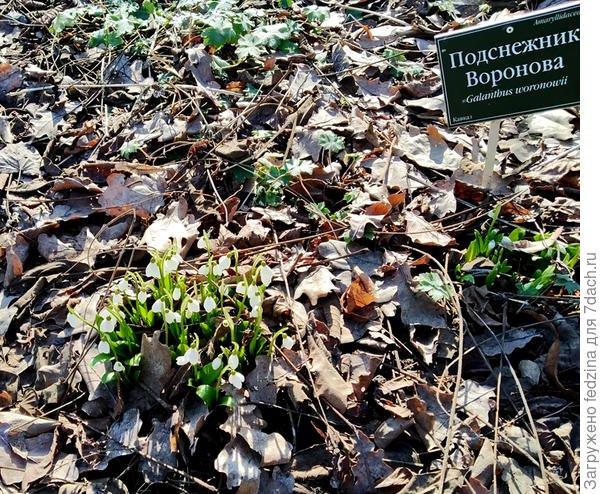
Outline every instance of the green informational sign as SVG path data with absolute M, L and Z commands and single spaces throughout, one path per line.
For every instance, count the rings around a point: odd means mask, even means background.
M 448 125 L 452 127 L 465 124 L 577 105 L 580 99 L 580 11 L 579 2 L 570 2 L 554 8 L 541 10 L 496 23 L 485 23 L 435 37 L 444 90 Z

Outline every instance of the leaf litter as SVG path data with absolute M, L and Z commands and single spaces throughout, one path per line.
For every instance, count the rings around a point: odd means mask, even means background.
M 412 2 L 364 3 L 353 10 L 334 3 L 315 6 L 305 2 L 255 3 L 249 8 L 221 0 L 209 3 L 184 1 L 175 12 L 166 2 L 127 2 L 46 9 L 34 2 L 12 6 L 0 24 L 0 177 L 4 192 L 0 218 L 0 344 L 0 481 L 4 492 L 82 492 L 86 489 L 131 493 L 154 482 L 169 492 L 488 492 L 496 485 L 507 493 L 528 490 L 575 492 L 578 479 L 578 344 L 577 259 L 574 247 L 579 241 L 579 108 L 557 110 L 503 121 L 497 172 L 489 189 L 480 187 L 487 135 L 485 124 L 445 129 L 442 90 L 431 43 L 433 34 L 478 20 L 480 1 L 456 2 L 452 12 L 436 1 L 426 10 L 411 8 Z M 69 317 L 68 308 L 93 321 L 126 272 L 142 272 L 151 250 L 163 252 L 175 244 L 186 276 L 202 279 L 197 270 L 206 255 L 203 238 L 220 257 L 236 248 L 244 270 L 260 255 L 274 272 L 263 307 L 263 328 L 273 351 L 247 363 L 242 389 L 231 389 L 237 405 L 212 409 L 185 387 L 189 371 L 176 365 L 159 332 L 141 336 L 140 379 L 135 389 L 102 381 L 105 364 L 90 365 L 99 354 L 95 333 Z M 469 262 L 478 235 L 487 240 Z M 285 346 L 276 334 L 285 328 Z

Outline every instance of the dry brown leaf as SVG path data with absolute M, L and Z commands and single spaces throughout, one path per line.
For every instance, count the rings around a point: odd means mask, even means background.
M 349 398 L 353 393 L 352 385 L 344 380 L 323 351 L 317 345 L 313 337 L 308 335 L 308 347 L 310 358 L 310 365 L 309 369 L 314 376 L 315 384 L 315 394 L 322 397 L 332 406 L 341 413 L 345 412 L 347 408 Z
M 146 334 L 142 334 L 141 349 L 140 372 L 140 380 L 145 384 L 158 396 L 171 377 L 171 354 L 168 346 L 160 342 L 161 331 L 155 331 L 150 339 Z
M 325 266 L 318 266 L 315 270 L 303 276 L 294 293 L 294 298 L 299 299 L 302 295 L 306 295 L 309 299 L 312 306 L 317 305 L 319 298 L 324 297 L 333 291 L 339 291 L 332 281 L 336 278 Z
M 360 268 L 356 267 L 353 269 L 354 279 L 342 296 L 341 303 L 345 313 L 350 314 L 355 313 L 359 313 L 371 307 L 373 303 L 377 300 L 376 293 L 376 286 L 369 277 Z
M 147 218 L 154 214 L 163 204 L 164 180 L 159 177 L 135 176 L 126 179 L 124 175 L 119 173 L 113 173 L 106 178 L 108 186 L 98 199 L 98 202 L 107 213 L 112 216 L 118 216 L 122 214 L 131 214 L 134 210 L 136 215 L 142 218 Z
M 410 211 L 405 212 L 406 226 L 406 234 L 412 241 L 423 245 L 446 246 L 454 243 L 454 239 L 446 233 L 440 231 L 420 216 Z

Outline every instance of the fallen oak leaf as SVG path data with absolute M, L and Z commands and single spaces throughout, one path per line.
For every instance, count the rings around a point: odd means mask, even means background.
M 324 297 L 333 291 L 340 291 L 332 282 L 336 277 L 324 266 L 319 266 L 312 272 L 304 276 L 294 292 L 294 299 L 299 299 L 302 295 L 306 295 L 309 299 L 312 306 L 317 305 L 319 298 Z
M 409 211 L 407 211 L 405 215 L 406 223 L 406 234 L 412 241 L 423 245 L 444 246 L 454 244 L 454 239 L 445 233 L 438 230 L 434 226 L 419 215 Z
M 376 302 L 376 287 L 368 275 L 367 275 L 356 265 L 353 270 L 354 278 L 342 296 L 341 300 L 342 308 L 346 314 L 352 314 L 359 313 L 368 309 Z

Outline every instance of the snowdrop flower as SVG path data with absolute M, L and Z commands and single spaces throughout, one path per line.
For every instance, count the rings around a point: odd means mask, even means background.
M 264 265 L 260 268 L 259 273 L 262 284 L 266 287 L 268 287 L 271 283 L 273 276 L 273 271 L 269 266 L 265 265 Z
M 107 333 L 114 332 L 116 324 L 116 320 L 115 316 L 110 313 L 107 309 L 103 309 L 100 313 L 100 315 L 103 319 L 100 325 L 100 331 Z
M 233 385 L 236 389 L 241 389 L 242 385 L 242 384 L 245 380 L 245 379 L 244 375 L 239 372 L 234 372 L 236 373 L 231 374 L 228 379 L 229 383 Z
M 170 258 L 171 259 L 166 259 L 163 264 L 164 269 L 166 274 L 167 273 L 171 273 L 177 270 L 177 269 L 179 265 L 182 261 L 183 260 L 181 256 L 177 254 Z
M 199 300 L 194 299 L 190 299 L 187 304 L 187 308 L 190 313 L 198 313 L 200 310 L 200 304 Z
M 107 341 L 102 340 L 98 345 L 98 352 L 101 354 L 106 354 L 110 353 L 110 346 Z
M 177 357 L 176 361 L 177 365 L 181 366 L 187 364 L 195 365 L 199 363 L 200 357 L 198 350 L 194 348 L 189 348 L 183 356 Z
M 175 322 L 181 322 L 181 316 L 179 313 L 172 311 L 167 311 L 165 314 L 165 321 L 169 324 L 171 324 Z
M 211 363 L 212 369 L 214 370 L 218 370 L 222 365 L 222 361 L 220 357 L 216 357 Z
M 495 248 L 496 244 L 495 240 L 492 239 L 488 244 L 488 250 L 491 250 Z
M 123 364 L 119 361 L 116 361 L 113 366 L 113 370 L 116 372 L 121 372 L 125 370 L 125 368 Z
M 247 288 L 247 295 L 250 299 L 257 298 L 258 294 L 258 287 L 255 285 L 249 285 Z
M 127 280 L 123 278 L 117 283 L 116 287 L 119 291 L 124 292 L 131 291 L 132 287 Z
M 236 293 L 242 295 L 244 295 L 246 292 L 246 285 L 242 282 L 241 281 L 237 283 L 236 288 Z
M 69 312 L 67 316 L 66 321 L 71 327 L 76 328 L 81 322 L 79 318 L 75 313 Z
M 293 337 L 292 339 L 289 335 L 285 335 L 282 341 L 282 346 L 286 349 L 291 350 L 294 344 L 295 343 Z
M 231 259 L 227 256 L 222 256 L 219 260 L 213 271 L 214 275 L 217 276 L 221 276 L 231 265 Z
M 163 311 L 164 307 L 164 304 L 162 300 L 161 299 L 157 299 L 153 304 L 151 308 L 151 311 L 155 313 L 159 313 Z
M 234 370 L 237 369 L 237 368 L 239 364 L 239 357 L 235 354 L 233 354 L 228 357 L 228 364 L 230 368 Z
M 251 311 L 250 312 L 250 316 L 254 318 L 256 318 L 258 317 L 258 313 L 259 307 L 257 306 L 253 306 Z
M 207 313 L 209 313 L 215 309 L 216 309 L 217 305 L 215 301 L 212 297 L 207 297 L 204 301 L 203 305 L 204 309 Z
M 141 303 L 145 303 L 147 300 L 149 296 L 148 293 L 144 292 L 139 292 L 137 296 L 137 300 Z
M 146 276 L 150 278 L 154 278 L 159 279 L 161 276 L 159 267 L 156 263 L 152 262 L 150 262 L 147 266 L 145 272 Z
M 198 268 L 198 274 L 202 275 L 203 276 L 207 276 L 209 273 L 209 266 L 206 264 Z
M 113 295 L 112 300 L 113 305 L 118 306 L 123 304 L 123 297 L 122 295 L 117 293 Z
M 181 291 L 179 287 L 176 287 L 173 291 L 172 296 L 174 301 L 178 301 L 181 297 Z

